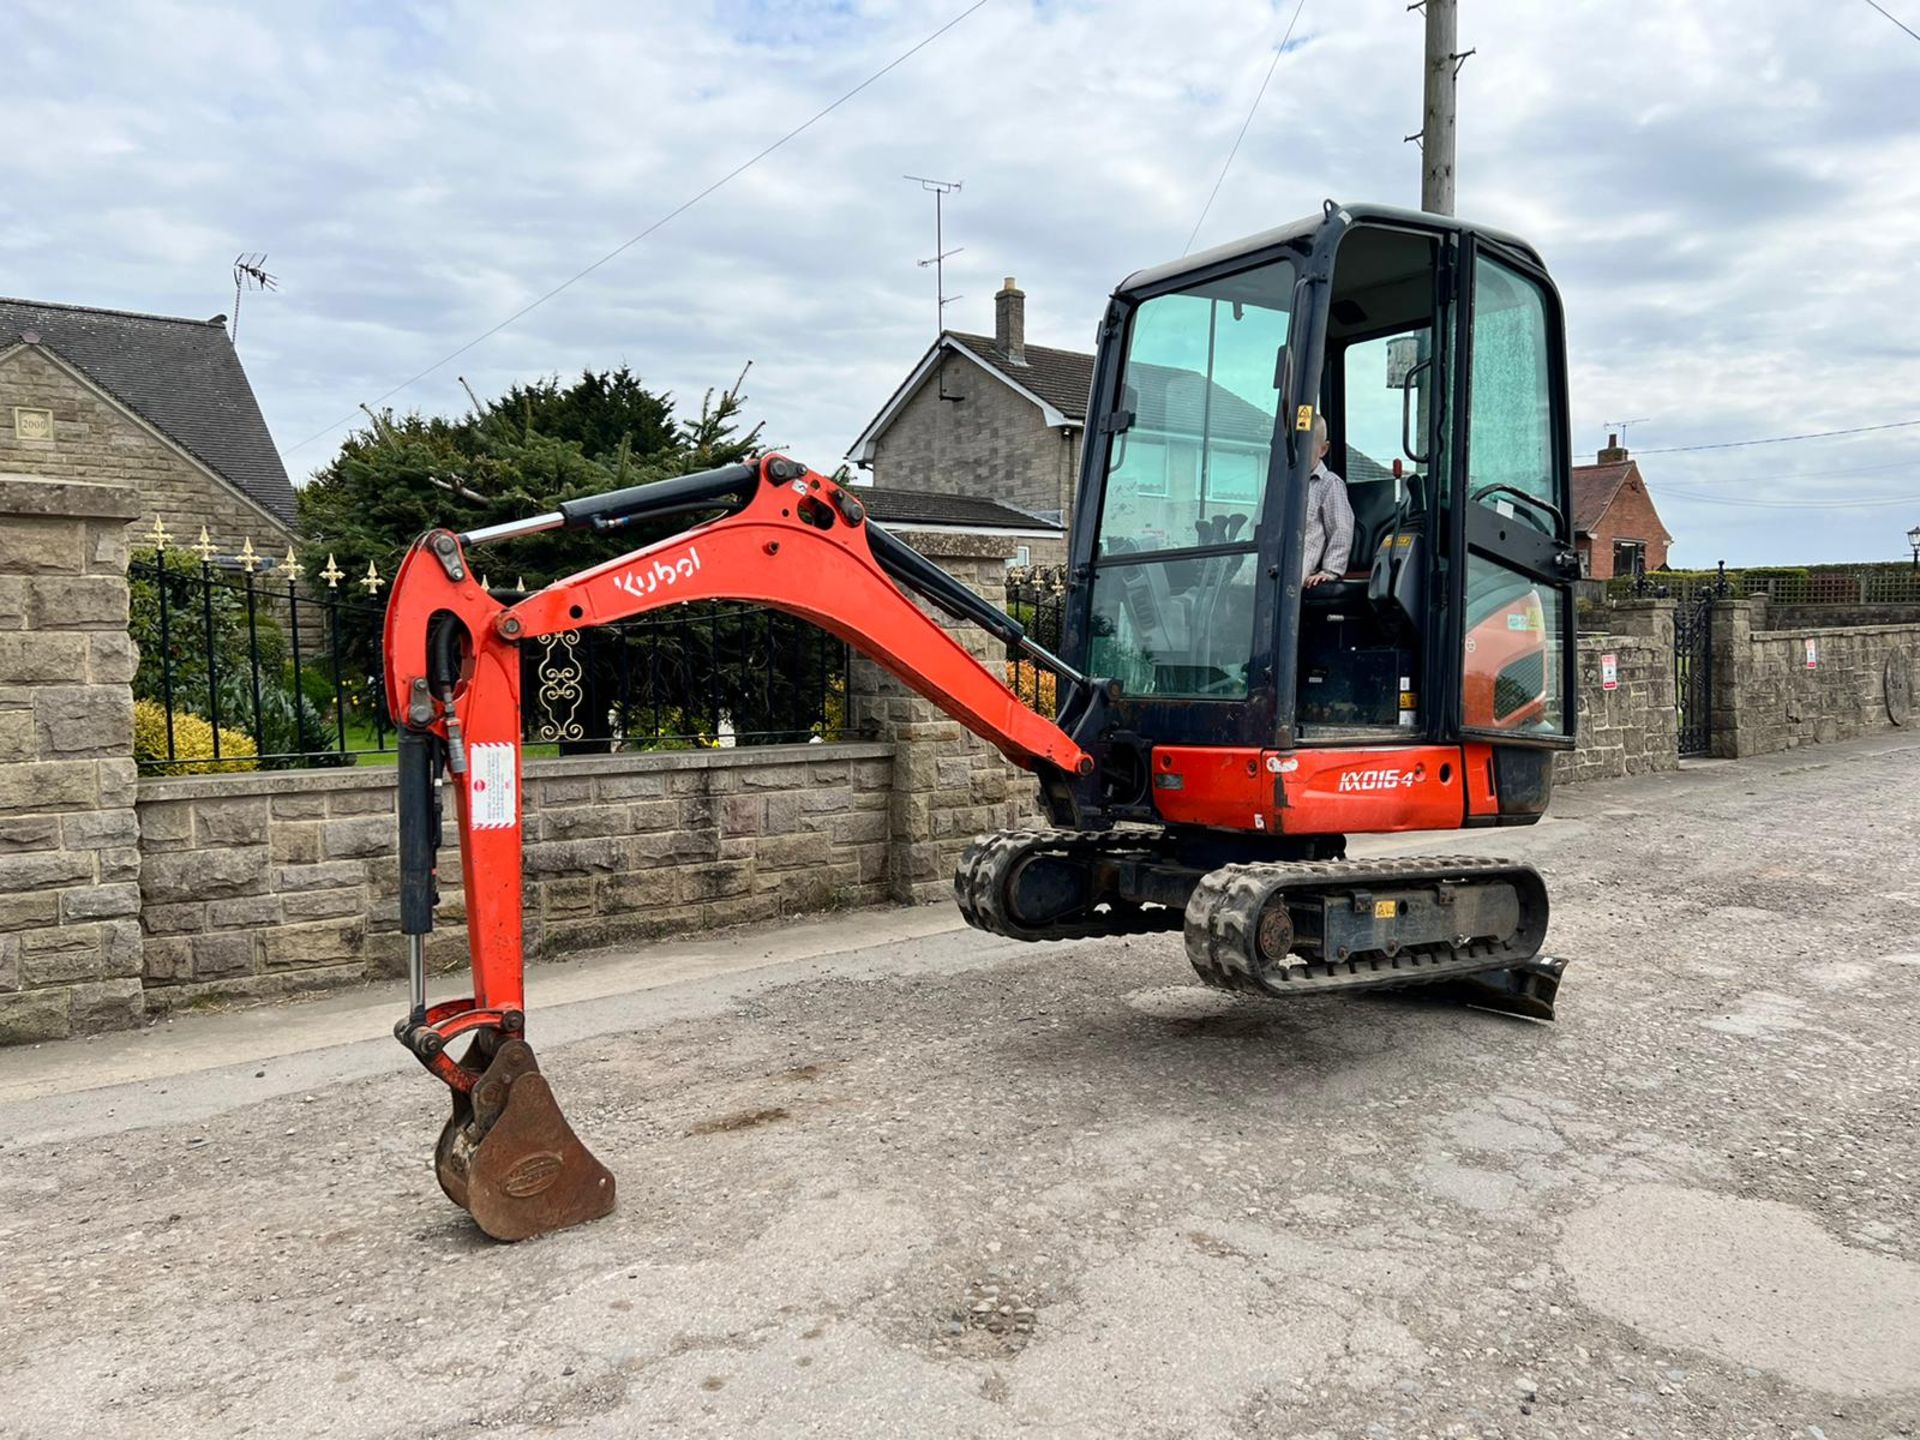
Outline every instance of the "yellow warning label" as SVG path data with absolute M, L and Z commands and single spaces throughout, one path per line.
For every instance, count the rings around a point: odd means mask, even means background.
M 1397 917 L 1397 902 L 1392 900 L 1377 900 L 1374 905 L 1374 915 L 1376 919 L 1392 919 Z
M 1311 429 L 1313 420 L 1313 406 L 1304 404 L 1297 407 L 1296 426 L 1297 431 L 1304 432 Z
M 1399 698 L 1399 708 L 1403 710 L 1411 710 L 1416 708 L 1416 697 L 1413 691 L 1401 691 Z

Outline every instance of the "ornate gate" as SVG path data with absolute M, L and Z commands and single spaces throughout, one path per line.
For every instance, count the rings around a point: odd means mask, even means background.
M 1712 751 L 1712 670 L 1711 623 L 1715 597 L 1713 589 L 1703 587 L 1696 595 L 1681 599 L 1676 608 L 1674 620 L 1675 648 L 1674 661 L 1679 755 L 1683 758 L 1706 756 Z

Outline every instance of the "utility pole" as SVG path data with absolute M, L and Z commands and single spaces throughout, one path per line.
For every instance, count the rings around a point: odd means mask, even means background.
M 945 195 L 962 189 L 962 181 L 944 181 L 909 175 L 902 177 L 918 182 L 923 190 L 933 193 L 936 204 L 936 251 L 933 257 L 915 262 L 921 268 L 934 267 L 936 271 L 936 335 L 944 329 L 944 308 L 961 296 L 948 297 L 944 291 L 944 259 L 962 252 L 963 246 L 950 251 L 943 249 L 943 202 Z
M 1417 137 L 1423 156 L 1421 210 L 1450 216 L 1455 210 L 1456 96 L 1459 67 L 1475 51 L 1457 52 L 1457 0 L 1417 0 L 1407 8 L 1425 10 L 1425 42 L 1423 126 Z

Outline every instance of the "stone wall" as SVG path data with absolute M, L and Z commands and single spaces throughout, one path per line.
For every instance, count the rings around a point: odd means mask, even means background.
M 137 657 L 127 632 L 127 521 L 137 512 L 138 498 L 130 487 L 0 475 L 0 1044 L 63 1036 L 132 1022 L 141 1012 L 140 903 L 130 685 Z
M 526 762 L 524 903 L 527 952 L 533 958 L 814 910 L 880 902 L 887 899 L 893 746 L 876 742 L 627 754 Z M 404 972 L 404 941 L 398 930 L 395 773 L 389 766 L 345 770 L 142 779 L 138 791 L 147 1008 L 164 1009 L 199 999 L 267 995 Z M 428 958 L 440 970 L 465 964 L 464 908 L 450 818 L 441 879 L 443 899 Z
M 890 801 L 888 894 L 898 902 L 919 903 L 950 897 L 957 858 L 971 837 L 1038 818 L 1037 782 L 941 711 L 868 660 L 854 656 L 849 687 L 849 720 L 856 731 L 886 736 L 898 745 Z M 1005 562 L 998 542 L 989 537 L 921 532 L 901 537 L 975 591 L 998 605 L 1004 597 Z M 1001 673 L 1006 648 L 981 631 L 925 606 L 921 607 L 996 673 Z
M 1673 770 L 1678 767 L 1673 644 L 1673 601 L 1637 601 L 1615 610 L 1609 633 L 1581 635 L 1577 659 L 1579 707 L 1576 750 L 1556 758 L 1556 778 L 1564 784 Z M 1616 689 L 1604 688 L 1604 656 L 1614 655 Z
M 1920 670 L 1920 625 L 1868 625 L 1790 629 L 1770 628 L 1768 603 L 1759 598 L 1717 602 L 1712 621 L 1713 754 L 1728 757 L 1749 756 L 1885 732 L 1896 728 L 1889 709 L 1887 678 L 1890 663 L 1905 674 L 1908 694 Z
M 181 541 L 193 541 L 204 524 L 220 548 L 233 552 L 249 537 L 261 554 L 282 554 L 292 535 L 280 522 L 35 345 L 23 345 L 0 361 L 0 471 L 18 470 L 46 477 L 130 485 L 137 494 L 136 527 L 150 526 L 156 514 Z M 15 432 L 15 406 L 53 411 L 54 434 L 50 441 L 20 439 Z
M 875 485 L 942 493 L 984 496 L 1035 512 L 1070 512 L 1078 468 L 1081 431 L 1077 426 L 1063 433 L 1046 424 L 1039 407 L 968 359 L 947 354 L 875 442 L 872 467 Z M 1053 554 L 1046 541 L 1034 543 L 1033 563 L 1062 563 L 1065 553 Z

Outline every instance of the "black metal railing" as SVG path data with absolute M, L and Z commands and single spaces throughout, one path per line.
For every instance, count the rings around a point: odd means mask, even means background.
M 248 544 L 237 558 L 221 554 L 204 544 L 185 550 L 160 546 L 136 552 L 129 568 L 132 634 L 141 651 L 135 682 L 136 757 L 143 773 L 174 774 L 391 762 L 396 736 L 385 709 L 381 657 L 385 581 L 374 567 L 351 581 L 331 559 L 312 576 L 293 557 L 267 568 Z M 535 639 L 523 646 L 523 737 L 533 755 L 801 742 L 847 733 L 848 650 L 843 642 L 789 615 L 733 602 L 697 602 L 608 626 Z
M 847 732 L 848 651 L 844 642 L 792 616 L 738 602 L 695 602 L 601 627 L 546 636 L 523 645 L 523 736 L 529 744 L 553 743 L 561 753 L 589 753 L 617 748 L 686 748 L 731 744 L 803 743 L 816 738 L 838 738 Z
M 1066 594 L 1066 571 L 1055 567 L 1015 567 L 1007 572 L 1003 607 L 1039 645 L 1058 655 L 1063 640 Z M 1057 677 L 1022 654 L 1005 661 L 1004 680 L 1028 707 L 1050 718 L 1058 712 Z
M 1729 568 L 1722 564 L 1711 570 L 1667 570 L 1615 577 L 1606 583 L 1608 597 L 1665 596 L 1688 602 L 1704 591 L 1735 599 L 1764 596 L 1777 605 L 1826 605 L 1847 606 L 1920 605 L 1920 569 L 1901 563 L 1792 566 Z
M 1674 607 L 1674 663 L 1677 751 L 1681 758 L 1703 757 L 1711 754 L 1713 725 L 1712 621 L 1715 602 L 1722 592 L 1713 587 L 1703 587 Z
M 351 763 L 357 755 L 390 752 L 393 739 L 381 696 L 378 660 L 383 613 L 375 585 L 362 598 L 338 591 L 343 574 L 329 561 L 324 589 L 305 583 L 303 567 L 291 557 L 267 569 L 248 543 L 239 557 L 224 557 L 204 543 L 194 550 L 157 548 L 136 552 L 130 564 L 131 631 L 141 653 L 134 681 L 136 757 L 143 771 L 162 774 Z

